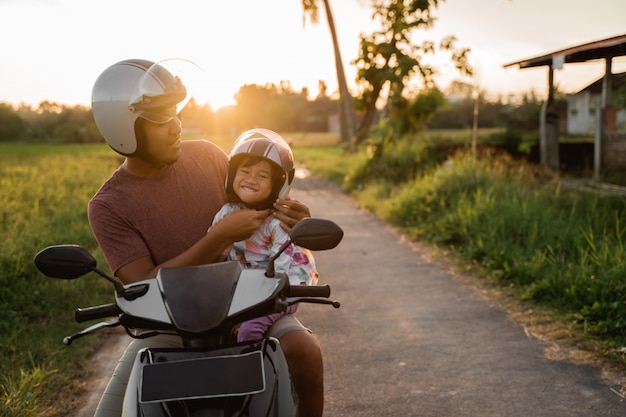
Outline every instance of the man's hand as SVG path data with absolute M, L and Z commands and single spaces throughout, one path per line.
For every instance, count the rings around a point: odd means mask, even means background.
M 311 217 L 311 215 L 308 207 L 299 201 L 287 197 L 284 199 L 278 199 L 274 204 L 275 212 L 274 210 L 273 216 L 281 221 L 281 226 L 286 232 L 290 232 L 292 227 L 304 218 Z

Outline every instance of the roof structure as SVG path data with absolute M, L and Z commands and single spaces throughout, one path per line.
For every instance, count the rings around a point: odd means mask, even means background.
M 613 91 L 617 91 L 626 88 L 626 72 L 619 73 L 615 73 L 611 74 L 611 86 Z M 603 77 L 602 77 L 583 88 L 577 93 L 579 93 L 587 91 L 593 94 L 601 94 L 603 86 Z
M 602 142 L 606 132 L 606 110 L 609 105 L 612 76 L 611 72 L 612 58 L 626 55 L 626 34 L 573 46 L 542 55 L 524 59 L 503 65 L 504 68 L 517 65 L 522 69 L 544 66 L 548 68 L 548 98 L 543 107 L 540 117 L 540 152 L 542 165 L 558 170 L 560 165 L 558 151 L 558 128 L 554 128 L 555 122 L 554 118 L 549 115 L 555 111 L 550 108 L 554 98 L 554 71 L 562 68 L 565 63 L 579 63 L 602 59 L 605 63 L 605 73 L 601 83 L 602 93 L 601 109 L 598 120 L 603 120 L 596 129 L 594 143 L 594 177 L 599 179 L 602 156 Z
M 519 65 L 519 69 L 543 66 L 552 66 L 556 63 L 578 63 L 592 60 L 609 58 L 626 55 L 626 34 L 590 42 L 570 47 L 543 55 L 529 58 L 503 65 L 504 68 L 517 65 Z

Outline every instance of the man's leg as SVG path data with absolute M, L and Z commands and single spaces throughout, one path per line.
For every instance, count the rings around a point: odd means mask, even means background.
M 323 416 L 324 396 L 324 376 L 322 351 L 319 342 L 309 329 L 305 327 L 291 314 L 287 314 L 274 323 L 266 335 L 278 338 L 286 358 L 295 388 L 298 395 L 299 417 L 319 417 Z
M 316 337 L 304 329 L 299 331 L 290 331 L 279 338 L 282 347 L 285 354 L 296 392 L 298 393 L 298 403 L 299 417 L 320 417 L 323 415 L 324 397 L 324 389 L 323 360 L 321 347 Z
M 126 392 L 127 384 L 136 356 L 139 350 L 146 347 L 180 348 L 182 344 L 179 336 L 162 335 L 151 338 L 143 339 L 133 339 L 130 343 L 120 359 L 112 377 L 103 394 L 94 415 L 96 417 L 119 417 L 122 413 L 124 397 Z

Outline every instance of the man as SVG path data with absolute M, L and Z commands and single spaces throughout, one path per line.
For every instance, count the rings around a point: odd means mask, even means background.
M 226 217 L 208 229 L 215 214 L 226 201 L 224 187 L 228 166 L 227 154 L 208 141 L 181 141 L 182 125 L 177 116 L 191 97 L 179 74 L 188 74 L 195 67 L 187 61 L 164 62 L 157 64 L 143 60 L 128 60 L 114 64 L 103 72 L 94 85 L 92 95 L 92 109 L 97 126 L 108 144 L 126 159 L 100 189 L 89 203 L 89 219 L 92 229 L 113 273 L 125 284 L 155 277 L 159 268 L 205 264 L 222 260 L 233 242 L 249 238 L 271 211 L 241 210 Z M 323 408 L 323 366 L 321 348 L 316 338 L 291 315 L 287 315 L 273 325 L 267 333 L 278 338 L 284 351 L 299 399 L 299 416 L 321 416 Z M 117 368 L 95 415 L 119 415 L 126 382 L 136 351 L 143 346 L 162 347 L 174 346 L 180 342 L 166 337 L 132 342 Z M 309 214 L 308 207 L 296 201 L 280 199 L 274 204 L 275 215 L 288 229 Z M 176 68 L 180 63 L 187 64 L 188 68 Z

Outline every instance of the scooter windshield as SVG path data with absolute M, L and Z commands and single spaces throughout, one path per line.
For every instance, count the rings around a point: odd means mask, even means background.
M 198 266 L 187 267 L 165 268 L 160 269 L 157 278 L 166 309 L 175 327 L 180 331 L 192 333 L 202 333 L 210 331 L 221 324 L 227 317 L 233 295 L 242 270 L 241 263 L 234 261 Z

